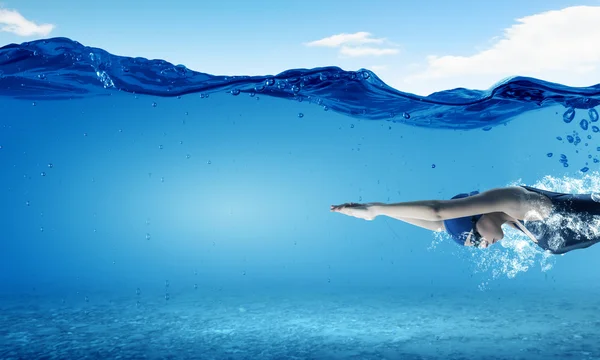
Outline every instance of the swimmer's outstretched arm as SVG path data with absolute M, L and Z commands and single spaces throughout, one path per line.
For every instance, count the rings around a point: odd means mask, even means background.
M 399 219 L 406 218 L 437 222 L 443 220 L 496 212 L 504 212 L 510 215 L 519 212 L 521 204 L 520 200 L 524 190 L 519 187 L 509 187 L 489 190 L 470 197 L 448 200 L 430 200 L 394 203 L 390 204 L 382 203 L 371 203 L 361 204 L 349 203 L 331 206 L 331 211 L 367 220 L 371 220 L 381 215 Z
M 350 203 L 337 206 L 332 206 L 331 211 L 333 212 L 337 212 L 369 220 L 371 220 L 378 215 L 372 214 L 374 205 L 386 205 L 382 203 L 358 204 Z M 431 221 L 413 218 L 394 216 L 390 214 L 389 216 L 395 219 L 432 231 L 445 231 L 445 226 L 442 221 Z

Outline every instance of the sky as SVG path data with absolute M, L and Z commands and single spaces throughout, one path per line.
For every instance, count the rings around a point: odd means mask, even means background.
M 588 86 L 600 83 L 600 0 L 582 1 L 552 0 L 456 1 L 434 0 L 411 1 L 391 0 L 306 0 L 297 2 L 274 0 L 163 1 L 149 0 L 137 5 L 133 1 L 109 0 L 94 2 L 75 0 L 5 0 L 0 3 L 0 46 L 51 37 L 67 37 L 88 46 L 101 48 L 115 55 L 161 59 L 199 71 L 216 75 L 271 75 L 288 69 L 338 66 L 346 70 L 370 69 L 388 84 L 399 90 L 422 95 L 459 87 L 483 90 L 510 76 L 529 76 L 570 86 Z

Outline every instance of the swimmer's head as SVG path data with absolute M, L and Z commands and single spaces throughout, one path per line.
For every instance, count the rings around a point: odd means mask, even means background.
M 487 248 L 503 238 L 504 235 L 500 227 L 500 230 L 493 217 L 493 216 L 486 215 L 477 217 L 473 216 L 471 220 L 472 222 L 472 229 L 464 243 L 465 246 L 474 246 L 480 248 Z
M 446 231 L 455 242 L 460 245 L 466 245 L 466 241 L 473 233 L 474 224 L 480 219 L 482 215 L 476 215 L 474 216 L 468 216 L 459 218 L 455 218 L 444 220 L 444 223 Z M 478 194 L 478 191 L 473 191 L 469 193 L 461 193 L 451 198 L 456 199 L 464 198 Z

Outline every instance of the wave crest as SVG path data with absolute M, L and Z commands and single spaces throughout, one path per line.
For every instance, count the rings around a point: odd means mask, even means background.
M 166 61 L 116 56 L 104 50 L 85 46 L 68 38 L 53 38 L 18 44 L 11 44 L 0 48 L 0 95 L 29 100 L 58 99 L 104 95 L 112 91 L 117 91 L 165 97 L 222 91 L 234 95 L 259 93 L 270 96 L 300 101 L 307 101 L 349 116 L 370 120 L 385 120 L 423 127 L 457 129 L 491 128 L 527 111 L 559 104 L 571 109 L 590 109 L 600 104 L 600 85 L 583 88 L 574 88 L 525 77 L 515 77 L 504 80 L 485 92 L 460 88 L 435 93 L 425 97 L 399 91 L 387 85 L 371 71 L 364 69 L 357 71 L 345 71 L 337 67 L 326 67 L 311 69 L 292 69 L 273 76 L 219 76 L 193 71 L 182 65 L 174 65 Z

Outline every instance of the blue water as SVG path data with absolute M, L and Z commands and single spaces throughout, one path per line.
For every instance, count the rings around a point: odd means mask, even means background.
M 567 192 L 600 192 L 598 115 L 599 85 L 575 89 L 530 78 L 511 78 L 486 91 L 456 89 L 421 97 L 389 88 L 371 70 L 345 71 L 334 67 L 292 71 L 260 77 L 208 75 L 160 61 L 120 57 L 61 38 L 7 46 L 0 49 L 0 325 L 0 359 L 146 358 L 237 359 L 533 359 L 600 359 L 600 292 L 599 245 L 560 256 L 547 255 L 520 234 L 507 228 L 505 239 L 488 250 L 461 248 L 445 237 L 387 218 L 364 221 L 329 212 L 329 205 L 347 202 L 392 202 L 451 197 L 457 193 L 520 184 Z

